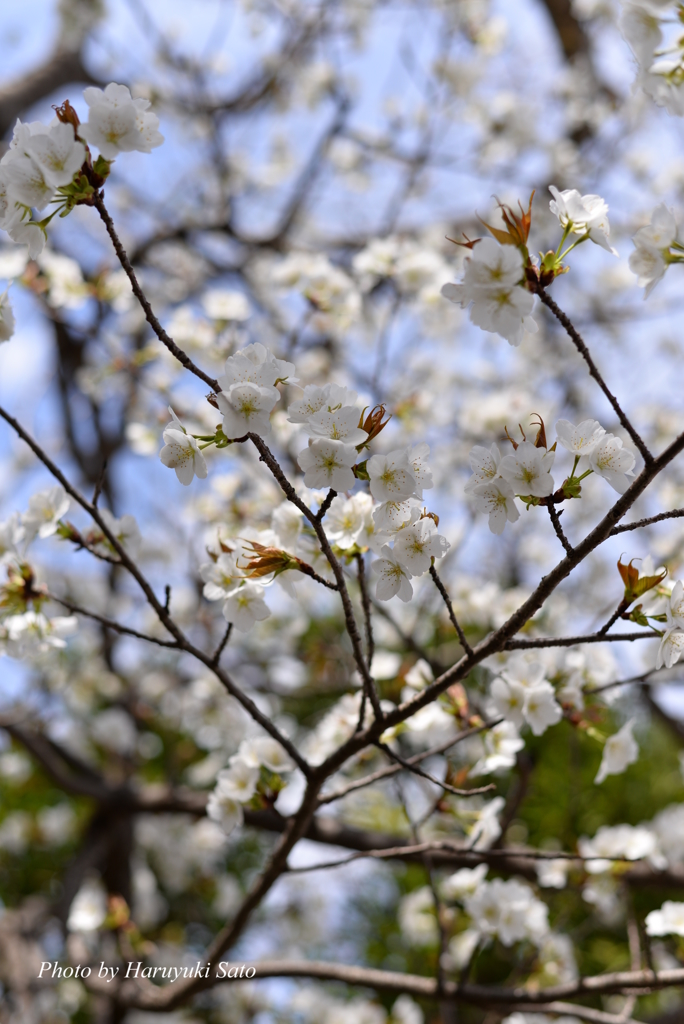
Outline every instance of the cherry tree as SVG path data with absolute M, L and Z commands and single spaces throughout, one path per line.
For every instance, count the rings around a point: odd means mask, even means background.
M 676 686 L 684 641 L 682 549 L 684 423 L 678 385 L 682 175 L 678 130 L 684 110 L 682 7 L 668 0 L 423 4 L 205 2 L 193 5 L 45 1 L 44 55 L 36 65 L 34 34 L 0 87 L 5 148 L 0 163 L 0 438 L 0 666 L 0 966 L 2 1022 L 274 1021 L 387 1024 L 563 1024 L 679 1021 L 684 973 L 684 720 Z

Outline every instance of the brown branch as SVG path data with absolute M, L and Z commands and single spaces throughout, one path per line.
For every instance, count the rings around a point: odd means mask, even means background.
M 598 633 L 565 637 L 544 637 L 532 639 L 508 640 L 503 646 L 504 650 L 526 649 L 574 646 L 580 644 L 589 644 L 603 642 L 631 642 L 642 639 L 652 639 L 658 637 L 656 632 L 633 632 L 605 635 Z
M 548 294 L 543 287 L 539 286 L 535 289 L 541 301 L 553 314 L 561 324 L 579 352 L 586 362 L 590 374 L 598 384 L 613 408 L 621 424 L 629 435 L 641 454 L 647 467 L 653 464 L 654 458 L 645 443 L 624 412 L 616 398 L 608 387 L 596 365 L 584 341 L 568 317 Z
M 465 634 L 456 617 L 454 612 L 452 603 L 447 591 L 434 565 L 431 565 L 429 571 L 432 578 L 446 606 L 450 620 L 458 635 L 461 645 L 467 654 L 472 654 L 472 649 L 465 636 Z
M 611 531 L 610 536 L 614 536 L 624 532 L 632 531 L 641 528 L 666 520 L 674 518 L 680 518 L 684 516 L 684 509 L 676 509 L 650 517 L 645 518 L 634 523 L 620 525 L 616 527 Z
M 65 598 L 46 592 L 45 596 L 49 599 L 58 603 L 74 613 L 91 619 L 120 634 L 127 635 L 167 648 L 180 649 L 178 641 L 167 641 L 142 633 L 97 613 L 87 610 Z
M 374 641 L 372 625 L 371 608 L 371 603 L 367 586 L 364 557 L 362 553 L 358 552 L 355 557 L 357 562 L 357 577 L 361 595 L 366 637 L 367 659 L 368 665 L 371 667 L 374 653 Z
M 119 238 L 112 219 L 105 206 L 102 193 L 94 193 L 93 201 L 110 237 L 120 263 L 130 281 L 131 287 L 143 311 L 148 322 L 158 338 L 178 361 L 188 370 L 211 387 L 215 393 L 221 390 L 217 380 L 208 375 L 196 365 L 193 361 L 171 338 L 164 329 L 153 311 L 151 306 L 140 285 L 134 270 Z
M 438 779 L 434 776 L 420 768 L 415 763 L 403 758 L 384 743 L 377 741 L 375 745 L 400 766 L 406 770 L 436 785 L 445 791 L 460 797 L 468 797 L 480 795 L 496 789 L 496 785 L 492 783 L 485 786 L 466 790 L 454 787 L 447 783 Z
M 572 554 L 573 549 L 564 532 L 560 522 L 560 515 L 553 504 L 551 502 L 546 506 L 555 532 L 563 547 L 568 554 Z
M 342 602 L 346 628 L 351 641 L 355 663 L 363 681 L 364 690 L 372 705 L 376 723 L 382 722 L 383 714 L 374 681 L 363 653 L 362 643 L 342 568 L 332 549 L 322 524 L 317 517 L 299 497 L 266 444 L 259 435 L 252 433 L 247 435 L 259 452 L 260 460 L 265 463 L 287 497 L 303 514 L 311 524 L 335 577 Z

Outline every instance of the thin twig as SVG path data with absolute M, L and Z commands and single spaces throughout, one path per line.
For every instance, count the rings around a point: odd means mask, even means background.
M 503 646 L 503 650 L 527 649 L 557 647 L 562 647 L 603 642 L 631 642 L 642 639 L 651 639 L 659 637 L 657 633 L 644 631 L 605 635 L 597 633 L 566 637 L 544 637 L 532 639 L 509 640 Z
M 456 617 L 454 612 L 452 603 L 447 591 L 434 565 L 431 565 L 429 571 L 432 578 L 446 606 L 450 620 L 458 635 L 462 647 L 468 655 L 472 655 L 472 648 L 466 638 L 465 634 Z
M 144 634 L 106 617 L 75 604 L 66 598 L 60 597 L 50 592 L 45 592 L 45 596 L 49 599 L 55 601 L 75 614 L 89 618 L 116 632 L 149 642 L 164 647 L 174 649 L 181 649 L 178 641 L 165 641 L 150 635 Z
M 342 787 L 332 792 L 319 797 L 319 805 L 331 803 L 343 798 L 352 792 L 392 776 L 401 771 L 403 766 L 398 763 L 378 770 L 353 781 Z M 487 730 L 501 723 L 502 718 L 498 718 L 467 729 L 451 739 L 443 743 L 416 754 L 405 760 L 412 766 L 430 758 L 444 753 L 459 743 L 472 736 Z
M 677 509 L 642 519 L 634 523 L 620 525 L 613 528 L 608 536 L 614 536 L 624 532 L 632 531 L 641 528 L 666 520 L 676 518 L 680 518 L 684 516 L 684 509 Z
M 590 374 L 598 384 L 616 413 L 621 424 L 630 436 L 641 454 L 647 466 L 652 466 L 654 458 L 645 443 L 624 412 L 616 398 L 608 387 L 596 365 L 584 341 L 568 317 L 559 307 L 543 287 L 539 286 L 536 291 L 541 301 L 549 309 L 562 325 L 587 364 Z
M 365 630 L 366 636 L 367 659 L 369 665 L 371 667 L 374 653 L 374 640 L 372 627 L 371 608 L 371 604 L 367 586 L 364 556 L 359 551 L 356 555 L 357 567 L 357 575 L 361 596 L 364 615 Z
M 334 499 L 337 495 L 337 492 L 331 488 L 315 516 L 318 522 L 322 522 L 330 507 Z
M 573 549 L 564 532 L 560 522 L 560 515 L 553 504 L 546 505 L 553 526 L 557 536 L 565 550 L 568 554 L 572 554 Z
M 402 757 L 391 749 L 388 745 L 377 740 L 375 745 L 387 755 L 392 760 L 396 762 L 408 771 L 425 779 L 438 786 L 442 789 L 454 795 L 461 797 L 470 797 L 484 794 L 496 789 L 496 785 L 491 783 L 483 787 L 474 788 L 469 790 L 456 788 L 445 782 L 438 779 L 434 776 L 418 767 L 416 764 Z
M 222 654 L 230 638 L 233 627 L 233 623 L 229 622 L 218 646 L 212 657 L 211 661 L 212 665 L 218 665 Z
M 94 193 L 93 202 L 105 226 L 113 245 L 120 263 L 130 282 L 132 290 L 142 309 L 148 322 L 159 339 L 171 353 L 184 367 L 211 387 L 214 392 L 221 391 L 217 380 L 212 378 L 197 366 L 193 361 L 171 338 L 164 329 L 153 311 L 151 306 L 140 285 L 134 270 L 119 238 L 112 219 L 104 204 L 103 193 Z

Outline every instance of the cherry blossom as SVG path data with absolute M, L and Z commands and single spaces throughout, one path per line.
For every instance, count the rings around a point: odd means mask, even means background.
M 242 804 L 223 790 L 220 782 L 208 797 L 206 810 L 207 816 L 219 825 L 225 834 L 229 835 L 238 827 L 242 825 L 244 818 Z
M 200 480 L 207 477 L 207 465 L 196 439 L 187 433 L 171 409 L 173 421 L 180 426 L 171 425 L 167 426 L 163 433 L 164 446 L 159 453 L 159 457 L 163 465 L 174 469 L 179 482 L 185 486 L 189 486 L 196 475 Z
M 51 126 L 47 132 L 32 135 L 26 143 L 24 151 L 41 172 L 46 184 L 53 189 L 70 184 L 75 175 L 85 160 L 85 146 L 75 138 L 74 130 L 71 124 L 58 123 Z
M 6 342 L 12 338 L 15 330 L 15 319 L 12 307 L 9 300 L 8 290 L 6 289 L 0 296 L 0 343 Z
M 684 937 L 684 903 L 669 900 L 664 902 L 661 908 L 650 912 L 645 919 L 647 934 L 651 936 L 678 935 Z
M 219 409 L 223 415 L 223 430 L 228 438 L 238 438 L 250 432 L 266 437 L 270 431 L 270 414 L 278 400 L 279 396 L 276 389 L 272 387 L 265 387 L 249 382 L 231 385 L 227 391 L 221 391 L 216 396 Z
M 542 735 L 548 727 L 557 723 L 562 718 L 562 710 L 555 698 L 554 688 L 547 682 L 543 682 L 538 685 L 527 690 L 525 696 L 524 715 L 535 736 Z
M 133 99 L 127 86 L 111 83 L 103 90 L 93 87 L 85 88 L 83 95 L 89 109 L 89 118 L 87 123 L 80 125 L 79 133 L 89 144 L 98 148 L 103 157 L 109 160 L 116 157 L 122 152 L 138 151 L 148 153 L 163 143 L 164 138 L 158 130 L 159 121 L 156 115 L 149 111 L 150 101 L 141 98 Z
M 607 739 L 604 747 L 602 760 L 595 781 L 596 785 L 602 783 L 608 775 L 620 774 L 625 771 L 627 767 L 638 759 L 639 751 L 638 745 L 632 733 L 635 720 L 630 720 L 615 734 Z
M 630 477 L 634 476 L 633 468 L 636 461 L 634 454 L 628 449 L 623 448 L 623 443 L 621 439 L 607 432 L 589 454 L 589 464 L 594 473 L 603 478 L 620 494 L 624 493 L 630 485 Z
M 498 446 L 494 443 L 490 449 L 480 446 L 476 446 L 470 451 L 469 460 L 472 471 L 472 475 L 467 482 L 464 489 L 467 494 L 472 493 L 478 485 L 487 484 L 499 477 L 499 467 L 501 456 Z
M 410 575 L 399 561 L 390 547 L 386 544 L 380 551 L 381 557 L 373 562 L 372 569 L 379 576 L 376 588 L 377 600 L 386 601 L 397 595 L 404 602 L 410 601 L 413 595 L 413 590 L 410 580 Z
M 516 248 L 500 246 L 493 239 L 483 238 L 474 248 L 472 257 L 467 260 L 463 283 L 459 285 L 445 284 L 440 291 L 446 298 L 464 308 L 471 303 L 470 318 L 473 323 L 491 333 L 498 333 L 514 346 L 518 346 L 522 340 L 524 331 L 537 332 L 537 325 L 530 315 L 534 305 L 534 296 L 522 286 L 524 276 L 522 255 Z
M 572 454 L 581 456 L 590 454 L 605 435 L 606 431 L 597 421 L 590 419 L 584 420 L 576 426 L 569 421 L 562 419 L 557 422 L 555 427 L 558 441 L 564 448 Z
M 520 515 L 519 511 L 515 503 L 515 493 L 510 483 L 502 479 L 495 479 L 491 483 L 477 485 L 473 490 L 477 510 L 489 514 L 489 527 L 492 532 L 497 535 L 502 533 L 507 522 L 516 522 Z
M 351 468 L 355 463 L 358 456 L 355 446 L 339 441 L 321 438 L 316 438 L 309 441 L 309 446 L 297 456 L 300 467 L 305 471 L 304 482 L 306 486 L 316 488 L 327 487 L 339 492 L 351 490 L 356 482 Z
M 70 500 L 61 483 L 31 496 L 27 513 L 23 517 L 23 523 L 27 536 L 32 538 L 37 535 L 43 539 L 56 534 L 61 519 L 68 512 L 70 505 Z
M 549 204 L 550 211 L 557 216 L 562 227 L 572 234 L 587 236 L 594 242 L 618 257 L 617 251 L 609 243 L 610 226 L 608 219 L 608 205 L 600 196 L 591 194 L 583 196 L 576 190 L 565 190 L 561 192 L 553 185 L 548 188 L 554 197 Z
M 347 444 L 358 445 L 366 441 L 368 437 L 367 433 L 359 427 L 359 410 L 353 406 L 343 406 L 330 411 L 324 408 L 308 418 L 307 428 L 312 437 L 325 437 L 337 440 L 343 441 Z
M 648 297 L 665 274 L 670 263 L 670 247 L 677 237 L 677 227 L 673 212 L 663 202 L 653 210 L 650 224 L 639 229 L 632 238 L 636 250 L 629 256 L 629 267 L 637 276 L 639 286 L 645 287 L 644 300 Z
M 229 594 L 223 605 L 222 613 L 227 622 L 232 622 L 235 628 L 241 632 L 249 632 L 256 622 L 266 620 L 271 613 L 264 599 L 264 588 L 260 585 L 251 581 L 245 581 Z
M 370 487 L 371 495 L 379 502 L 400 502 L 412 496 L 416 486 L 416 480 L 412 465 L 409 461 L 408 453 L 404 450 L 396 450 L 384 455 L 373 455 L 367 462 L 367 469 L 370 480 Z
M 535 447 L 532 442 L 524 441 L 518 445 L 514 453 L 502 457 L 499 467 L 500 474 L 507 482 L 513 486 L 517 494 L 528 496 L 545 497 L 551 495 L 554 489 L 554 481 L 550 474 L 556 453 Z
M 362 546 L 367 539 L 366 534 L 373 507 L 371 497 L 363 492 L 346 499 L 340 496 L 335 497 L 332 502 L 326 518 L 326 532 L 341 550 L 349 549 L 355 545 Z
M 448 541 L 438 533 L 437 527 L 431 518 L 422 518 L 413 525 L 405 527 L 396 535 L 393 549 L 395 557 L 408 571 L 413 576 L 420 576 L 429 570 L 432 558 L 442 558 L 450 546 Z
M 219 772 L 217 776 L 217 784 L 220 788 L 223 795 L 244 803 L 249 801 L 255 793 L 259 775 L 259 766 L 250 766 L 238 756 L 231 758 L 230 767 Z

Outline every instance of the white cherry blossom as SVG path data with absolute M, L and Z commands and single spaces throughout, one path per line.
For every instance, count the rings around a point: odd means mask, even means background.
M 74 130 L 71 124 L 59 123 L 50 127 L 46 133 L 32 135 L 25 145 L 25 152 L 39 169 L 46 183 L 54 189 L 70 184 L 75 175 L 85 160 L 85 147 L 82 142 L 76 140 Z
M 639 229 L 632 238 L 636 250 L 629 256 L 629 268 L 637 275 L 639 287 L 645 287 L 644 300 L 648 297 L 665 274 L 670 262 L 670 247 L 677 237 L 677 227 L 673 212 L 662 202 L 653 211 L 650 224 Z
M 339 492 L 349 491 L 354 487 L 355 478 L 351 468 L 359 456 L 354 446 L 340 441 L 322 438 L 310 439 L 308 447 L 297 456 L 299 465 L 304 472 L 304 482 L 307 487 L 318 488 L 331 488 Z
M 576 426 L 569 421 L 562 419 L 557 422 L 555 428 L 559 444 L 572 454 L 581 456 L 590 454 L 605 435 L 606 431 L 597 421 L 590 419 L 584 420 Z
M 209 819 L 217 823 L 226 835 L 230 835 L 236 828 L 242 825 L 244 818 L 242 804 L 224 791 L 219 782 L 215 789 L 211 792 L 207 801 L 206 813 Z
M 287 773 L 295 769 L 295 763 L 279 742 L 270 736 L 259 736 L 242 742 L 235 757 L 252 767 L 263 766 L 276 773 Z
M 288 408 L 288 421 L 295 423 L 308 423 L 309 419 L 317 413 L 323 410 L 329 411 L 334 408 L 346 406 L 354 406 L 357 398 L 357 393 L 341 386 L 332 383 L 321 387 L 314 385 L 306 385 L 303 390 L 303 397 L 290 404 Z
M 48 489 L 40 492 L 30 497 L 28 510 L 23 517 L 23 523 L 27 536 L 31 538 L 37 535 L 41 538 L 46 538 L 55 534 L 62 518 L 68 512 L 71 501 L 60 483 Z
M 9 341 L 13 336 L 15 329 L 15 319 L 12 307 L 9 300 L 8 290 L 6 289 L 0 296 L 0 343 Z
M 592 194 L 583 196 L 576 190 L 565 190 L 561 192 L 553 185 L 548 188 L 554 197 L 549 204 L 551 212 L 557 216 L 562 227 L 579 236 L 588 235 L 591 240 L 617 257 L 617 252 L 609 243 L 610 226 L 608 219 L 608 205 L 600 196 Z
M 414 494 L 416 483 L 415 475 L 406 450 L 396 450 L 385 454 L 372 456 L 367 462 L 367 469 L 370 480 L 370 493 L 376 501 L 381 502 L 391 501 L 400 503 Z
M 406 524 L 413 524 L 419 520 L 421 513 L 421 504 L 414 499 L 410 498 L 404 501 L 386 501 L 374 507 L 372 514 L 372 519 L 375 529 L 381 533 L 392 533 L 398 531 Z
M 115 158 L 122 152 L 138 151 L 148 153 L 163 143 L 164 138 L 158 130 L 159 121 L 156 115 L 149 111 L 150 101 L 141 98 L 133 99 L 127 86 L 111 83 L 103 90 L 93 87 L 85 88 L 83 95 L 89 109 L 89 121 L 79 127 L 79 133 L 89 144 L 98 148 L 103 157 L 109 160 Z
M 678 935 L 684 937 L 684 903 L 669 900 L 664 902 L 661 908 L 650 912 L 645 919 L 647 934 L 651 936 Z
M 347 444 L 358 445 L 368 440 L 368 434 L 358 426 L 360 413 L 356 407 L 344 406 L 330 411 L 325 408 L 314 414 L 308 419 L 307 428 L 312 437 L 323 437 L 343 441 Z
M 423 500 L 423 491 L 433 487 L 433 477 L 427 461 L 431 450 L 426 442 L 407 448 L 407 457 L 414 474 L 415 486 L 414 492 L 417 498 Z
M 47 182 L 45 172 L 28 156 L 18 156 L 7 165 L 6 172 L 12 195 L 16 201 L 29 207 L 35 207 L 39 212 L 46 208 L 55 194 L 55 188 Z
M 525 329 L 533 333 L 537 331 L 537 325 L 530 315 L 534 305 L 534 297 L 524 286 L 524 272 L 522 256 L 518 249 L 510 246 L 501 246 L 492 239 L 484 238 L 479 241 L 466 262 L 463 284 L 445 284 L 441 290 L 443 296 L 465 309 L 471 302 L 470 318 L 472 322 L 486 331 L 499 334 L 515 346 L 520 344 Z
M 515 503 L 515 493 L 510 483 L 502 479 L 495 479 L 489 483 L 477 485 L 473 490 L 477 510 L 489 515 L 489 527 L 492 532 L 497 535 L 502 533 L 507 521 L 513 523 L 518 520 L 520 513 Z
M 556 724 L 562 718 L 562 709 L 555 699 L 555 691 L 549 682 L 543 682 L 538 685 L 526 691 L 524 711 L 526 720 L 530 726 L 534 735 L 538 736 L 543 734 L 549 726 Z
M 465 486 L 465 493 L 470 494 L 480 485 L 487 484 L 499 477 L 499 466 L 501 459 L 501 455 L 497 445 L 493 443 L 490 449 L 480 446 L 476 446 L 471 450 L 469 458 L 472 474 Z
M 513 486 L 516 494 L 527 496 L 545 497 L 551 495 L 554 489 L 554 481 L 550 474 L 556 453 L 535 447 L 532 442 L 522 441 L 513 453 L 502 457 L 499 467 L 500 475 Z
M 499 772 L 511 768 L 515 765 L 516 755 L 525 745 L 513 721 L 504 721 L 491 728 L 484 734 L 483 739 L 485 751 L 484 757 L 476 762 L 469 774 L 474 777 L 481 775 Z
M 390 547 L 386 545 L 380 550 L 381 557 L 373 562 L 372 568 L 378 577 L 376 589 L 377 600 L 386 601 L 397 595 L 404 602 L 410 601 L 413 595 L 413 590 L 410 580 L 410 575 L 398 560 Z
M 596 785 L 602 783 L 608 775 L 620 774 L 625 771 L 627 767 L 638 759 L 639 749 L 632 732 L 635 720 L 630 720 L 615 734 L 608 738 L 605 744 L 601 763 L 595 781 Z
M 245 803 L 249 801 L 255 793 L 259 775 L 259 766 L 251 766 L 239 757 L 231 758 L 230 767 L 219 772 L 217 778 L 217 784 L 225 796 Z
M 200 566 L 200 574 L 204 583 L 203 594 L 208 601 L 224 600 L 241 582 L 243 575 L 237 567 L 236 562 L 236 554 L 232 552 L 224 552 L 215 561 L 205 563 Z
M 296 383 L 295 368 L 293 364 L 277 358 L 262 343 L 253 343 L 240 350 L 226 360 L 224 374 L 217 379 L 223 392 L 227 392 L 233 385 L 250 383 L 265 388 L 272 388 L 273 397 L 277 401 L 280 394 L 274 386 L 277 380 L 286 380 L 290 383 Z
M 438 533 L 436 524 L 429 518 L 422 518 L 417 522 L 400 530 L 395 539 L 393 548 L 395 557 L 409 572 L 413 576 L 420 576 L 429 570 L 432 558 L 442 558 L 450 546 L 446 538 Z
M 233 623 L 234 627 L 241 632 L 249 632 L 256 622 L 266 620 L 271 613 L 264 599 L 264 587 L 252 581 L 245 581 L 229 595 L 223 604 L 222 613 L 226 620 Z
M 345 550 L 357 545 L 362 546 L 365 539 L 364 535 L 371 519 L 373 505 L 370 496 L 362 492 L 347 499 L 340 496 L 335 497 L 332 502 L 326 518 L 326 531 L 329 537 L 340 549 Z
M 164 466 L 174 469 L 179 482 L 185 486 L 189 486 L 194 478 L 204 479 L 207 475 L 207 465 L 196 439 L 190 435 L 181 427 L 167 426 L 163 433 L 164 446 L 159 453 L 159 457 Z
M 666 630 L 661 641 L 656 660 L 656 668 L 660 668 L 664 666 L 670 668 L 678 662 L 684 652 L 684 630 L 677 628 L 671 628 Z
M 631 482 L 630 478 L 634 476 L 633 468 L 636 461 L 633 451 L 623 448 L 622 440 L 607 432 L 588 455 L 589 464 L 594 473 L 606 480 L 620 494 L 625 493 Z
M 71 902 L 67 923 L 67 929 L 72 932 L 94 932 L 102 925 L 107 915 L 107 893 L 100 879 L 87 879 L 80 888 Z
M 270 431 L 270 414 L 279 398 L 276 388 L 262 386 L 249 382 L 230 385 L 229 390 L 224 390 L 218 393 L 216 398 L 219 409 L 223 416 L 223 430 L 228 438 L 237 438 L 251 432 L 266 437 Z
M 522 728 L 525 720 L 524 711 L 526 690 L 519 682 L 502 678 L 497 678 L 491 683 L 490 694 L 497 712 L 518 728 Z
M 130 557 L 134 559 L 138 556 L 142 543 L 142 536 L 135 517 L 128 513 L 117 519 L 108 509 L 100 509 L 100 515 L 109 530 L 119 542 Z

